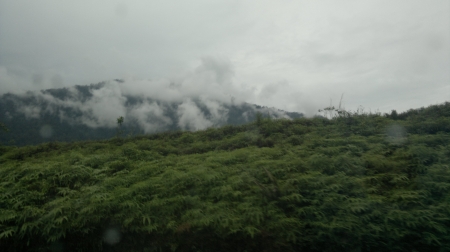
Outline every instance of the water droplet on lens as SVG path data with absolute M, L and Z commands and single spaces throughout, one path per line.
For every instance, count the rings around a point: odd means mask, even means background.
M 406 131 L 404 127 L 400 125 L 396 124 L 392 124 L 386 128 L 386 140 L 392 144 L 394 144 L 398 145 L 403 144 L 406 140 Z
M 108 228 L 104 233 L 103 237 L 103 241 L 109 245 L 114 245 L 121 241 L 121 236 L 120 231 L 116 228 Z
M 53 130 L 51 126 L 49 125 L 43 125 L 40 129 L 39 134 L 40 132 L 41 137 L 46 138 L 50 138 L 53 134 Z

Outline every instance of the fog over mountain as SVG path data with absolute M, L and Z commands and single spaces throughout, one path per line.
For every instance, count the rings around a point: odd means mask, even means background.
M 114 136 L 119 126 L 117 120 L 120 116 L 124 118 L 123 129 L 126 133 L 137 134 L 145 134 L 173 130 L 185 130 L 194 131 L 231 124 L 236 125 L 246 123 L 253 120 L 257 112 L 273 118 L 294 118 L 303 117 L 302 113 L 291 113 L 273 108 L 269 108 L 247 103 L 237 98 L 223 94 L 226 89 L 226 76 L 217 74 L 210 74 L 203 77 L 209 79 L 210 86 L 204 86 L 204 92 L 200 95 L 190 85 L 194 80 L 183 82 L 164 80 L 122 80 L 118 79 L 85 86 L 76 86 L 68 88 L 51 89 L 14 94 L 4 94 L 0 99 L 0 115 L 6 126 L 11 129 L 11 134 L 3 134 L 0 139 L 4 144 L 12 141 L 16 144 L 22 145 L 50 141 L 67 141 L 93 139 L 104 139 Z M 153 86 L 153 92 L 146 86 Z
M 81 139 L 113 136 L 118 116 L 124 116 L 124 126 L 129 131 L 148 133 L 169 129 L 197 130 L 229 123 L 234 124 L 251 120 L 252 104 L 298 112 L 312 117 L 325 107 L 340 104 L 347 110 L 356 111 L 362 106 L 366 112 L 391 113 L 392 109 L 401 112 L 447 101 L 450 93 L 450 3 L 446 0 L 410 0 L 348 1 L 343 3 L 330 0 L 312 1 L 246 1 L 228 0 L 206 1 L 202 0 L 180 1 L 109 0 L 68 2 L 56 0 L 24 1 L 0 1 L 0 86 L 1 104 L 0 123 L 6 123 L 18 142 L 26 142 L 28 138 L 47 136 L 45 141 L 70 140 L 74 135 Z M 87 88 L 82 85 L 104 81 L 104 85 Z M 288 115 L 275 110 L 269 113 L 282 117 Z M 29 123 L 27 130 L 18 128 Z M 343 93 L 343 102 L 338 101 Z

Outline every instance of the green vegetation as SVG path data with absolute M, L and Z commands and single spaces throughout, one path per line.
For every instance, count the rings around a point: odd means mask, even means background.
M 384 115 L 338 111 L 333 119 L 320 118 L 287 120 L 275 120 L 258 116 L 254 123 L 238 126 L 227 126 L 193 133 L 177 131 L 129 138 L 116 138 L 105 141 L 42 144 L 37 146 L 15 147 L 1 147 L 0 166 L 0 243 L 3 251 L 85 251 L 450 251 L 450 102 L 422 109 Z
M 123 134 L 123 130 L 122 126 L 124 121 L 124 119 L 121 115 L 118 119 L 117 117 L 117 123 L 118 127 L 117 125 L 116 137 L 120 138 L 120 136 L 121 138 Z

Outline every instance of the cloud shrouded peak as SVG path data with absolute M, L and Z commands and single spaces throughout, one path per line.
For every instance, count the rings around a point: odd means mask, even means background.
M 37 119 L 46 114 L 57 115 L 61 121 L 75 125 L 79 124 L 94 128 L 112 128 L 117 127 L 117 118 L 121 116 L 125 117 L 125 125 L 136 127 L 144 132 L 149 133 L 177 128 L 185 130 L 199 130 L 227 124 L 230 120 L 230 109 L 241 107 L 242 112 L 233 115 L 243 119 L 232 119 L 231 121 L 249 120 L 249 116 L 259 111 L 278 117 L 288 117 L 285 113 L 272 109 L 258 109 L 254 106 L 243 102 L 247 95 L 239 91 L 234 82 L 234 72 L 230 61 L 222 58 L 205 57 L 200 60 L 193 70 L 171 80 L 165 79 L 141 80 L 133 78 L 110 80 L 88 86 L 78 86 L 60 89 L 52 89 L 18 94 L 22 99 L 15 99 L 17 110 L 28 118 Z M 275 84 L 261 91 L 266 99 L 284 86 Z M 35 103 L 26 103 L 23 99 L 33 99 Z

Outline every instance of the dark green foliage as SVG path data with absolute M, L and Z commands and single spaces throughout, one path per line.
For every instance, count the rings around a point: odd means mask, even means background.
M 10 131 L 9 130 L 4 124 L 0 122 L 0 130 L 8 132 L 6 131 Z
M 116 137 L 121 138 L 124 132 L 124 131 L 122 127 L 123 127 L 124 118 L 121 115 L 118 119 L 117 117 L 117 122 Z
M 450 251 L 450 134 L 444 130 L 439 132 L 430 131 L 427 113 L 447 121 L 445 109 L 435 110 L 425 109 L 418 114 L 398 114 L 395 119 L 388 116 L 343 113 L 342 117 L 287 120 L 273 120 L 262 117 L 256 122 L 240 126 L 229 126 L 192 133 L 179 131 L 94 142 L 54 143 L 22 147 L 2 147 L 0 154 L 0 244 L 2 251 L 56 251 L 62 247 L 66 251 L 423 251 Z M 388 133 L 391 124 L 406 128 L 404 136 Z M 117 243 L 111 244 L 106 241 L 117 239 Z M 420 114 L 421 120 L 413 119 Z

